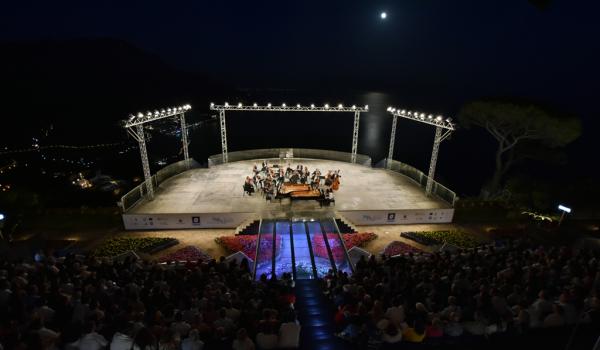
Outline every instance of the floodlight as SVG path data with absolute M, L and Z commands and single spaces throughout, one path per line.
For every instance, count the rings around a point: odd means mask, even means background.
M 229 107 L 229 106 L 228 102 L 225 102 L 225 107 Z
M 270 108 L 271 108 L 272 104 L 270 103 L 268 103 L 267 107 Z
M 0 212 L 0 221 L 4 220 L 5 217 L 3 213 L 2 215 Z
M 442 121 L 442 117 L 440 116 L 439 116 L 435 119 L 438 121 Z
M 352 105 L 352 109 L 356 109 L 356 106 L 354 105 Z
M 324 106 L 326 110 L 327 109 L 329 108 L 329 104 L 325 104 Z
M 282 107 L 286 107 L 286 104 L 284 103 L 282 103 Z
M 300 108 L 302 106 L 299 104 L 297 104 L 297 108 Z
M 343 107 L 342 103 L 341 105 L 340 103 L 338 106 L 339 109 L 342 109 Z
M 567 206 L 559 205 L 558 204 L 558 209 L 562 211 L 567 213 L 571 213 L 571 208 L 565 207 Z
M 214 107 L 214 103 L 212 101 L 210 104 L 210 107 Z
M 241 108 L 243 106 L 241 102 L 239 103 L 238 104 L 238 108 Z
M 368 109 L 370 107 L 367 105 L 365 105 L 365 109 Z
M 315 108 L 315 105 L 313 104 L 310 105 L 311 108 Z
M 257 107 L 257 103 L 255 103 L 254 102 L 253 107 Z

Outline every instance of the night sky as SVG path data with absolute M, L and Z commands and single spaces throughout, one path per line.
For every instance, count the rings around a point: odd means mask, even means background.
M 600 125 L 597 110 L 600 53 L 600 1 L 538 0 L 496 0 L 450 1 L 446 0 L 362 1 L 147 1 L 14 1 L 0 5 L 0 42 L 67 41 L 71 39 L 108 38 L 129 43 L 157 57 L 176 70 L 197 74 L 239 91 L 258 89 L 278 89 L 271 102 L 322 102 L 326 101 L 352 103 L 350 96 L 377 93 L 388 94 L 390 104 L 454 116 L 464 103 L 480 98 L 499 97 L 526 99 L 582 117 L 584 133 L 568 151 L 572 166 L 582 173 L 589 164 L 587 152 L 600 146 L 592 130 Z M 198 97 L 205 100 L 171 102 L 172 96 L 160 101 L 161 92 L 147 83 L 131 87 L 138 92 L 137 100 L 118 92 L 104 97 L 97 93 L 108 90 L 102 87 L 93 92 L 66 90 L 66 98 L 80 92 L 79 101 L 99 116 L 112 116 L 103 124 L 114 126 L 116 119 L 142 108 L 155 108 L 149 104 L 193 103 L 195 116 L 208 115 L 208 98 L 213 99 L 212 85 L 205 84 L 205 91 L 193 91 L 186 86 L 174 93 L 184 99 Z M 452 169 L 453 162 L 473 152 L 472 143 L 481 140 L 464 138 L 453 152 L 461 157 L 443 157 L 440 173 L 461 175 Z M 376 136 L 374 128 L 363 129 L 362 151 L 369 151 L 364 145 L 381 143 L 377 156 L 383 153 L 388 133 L 383 124 Z M 430 153 L 418 145 L 413 150 L 414 164 L 424 168 Z M 285 90 L 301 92 L 293 96 L 314 96 L 315 100 L 286 100 Z M 216 133 L 198 141 L 217 147 Z M 466 170 L 482 180 L 486 175 L 473 168 Z M 113 75 L 105 86 L 122 85 Z M 191 77 L 190 86 L 201 86 L 205 82 Z M 479 160 L 466 159 L 462 164 L 475 167 Z M 385 21 L 379 17 L 382 11 L 388 13 Z M 241 92 L 230 99 L 244 99 Z M 114 95 L 123 96 L 118 105 Z M 547 7 L 532 4 L 549 3 Z
M 342 81 L 358 88 L 411 90 L 431 94 L 433 98 L 464 98 L 464 94 L 530 96 L 555 101 L 567 108 L 585 104 L 597 95 L 595 85 L 600 77 L 597 65 L 600 49 L 598 11 L 600 7 L 598 1 L 555 0 L 543 11 L 526 0 L 500 1 L 255 1 L 147 1 L 38 1 L 3 2 L 0 12 L 0 39 L 9 40 L 52 38 L 106 37 L 123 39 L 157 55 L 176 67 L 206 73 L 241 87 L 271 86 L 282 87 L 310 86 L 320 82 Z M 383 22 L 378 15 L 385 10 L 389 17 Z

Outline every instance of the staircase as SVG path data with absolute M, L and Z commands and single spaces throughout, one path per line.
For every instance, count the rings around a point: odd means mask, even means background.
M 300 341 L 300 349 L 318 349 L 322 350 L 341 349 L 345 349 L 345 344 L 343 340 L 334 336 L 334 316 L 331 304 L 326 298 L 322 291 L 318 280 L 307 279 L 305 280 L 296 280 L 295 290 L 296 300 L 295 306 L 301 326 Z
M 237 228 L 235 232 L 236 235 L 254 235 L 258 234 L 259 224 L 260 224 L 260 220 L 251 219 L 244 222 L 239 226 Z
M 347 233 L 356 233 L 358 232 L 356 228 L 356 227 L 347 221 L 342 217 L 339 217 L 335 219 L 337 225 L 340 231 L 340 233 L 346 234 Z

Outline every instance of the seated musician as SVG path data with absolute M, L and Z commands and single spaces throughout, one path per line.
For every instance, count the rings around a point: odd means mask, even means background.
M 251 195 L 254 191 L 254 187 L 252 183 L 252 179 L 250 177 L 246 177 L 246 178 L 245 182 L 243 186 L 244 192 L 248 193 L 248 195 Z

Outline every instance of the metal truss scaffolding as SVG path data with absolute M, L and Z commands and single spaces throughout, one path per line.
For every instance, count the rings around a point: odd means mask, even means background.
M 210 104 L 210 109 L 220 112 L 219 113 L 222 153 L 224 163 L 228 163 L 227 137 L 225 111 L 250 111 L 273 112 L 354 112 L 354 123 L 352 143 L 352 163 L 356 163 L 359 130 L 360 112 L 368 112 L 368 105 L 361 107 L 354 105 L 350 107 L 345 107 L 341 104 L 334 106 L 330 106 L 326 104 L 323 106 L 316 106 L 312 104 L 309 106 L 302 106 L 299 104 L 295 106 L 288 106 L 284 103 L 276 106 L 270 103 L 266 105 L 259 105 L 255 103 L 252 105 L 243 105 L 241 102 L 236 105 L 231 105 L 227 103 L 220 105 Z
M 149 200 L 154 199 L 154 190 L 151 175 L 149 160 L 146 145 L 144 129 L 144 124 L 156 121 L 162 119 L 175 116 L 179 116 L 181 128 L 181 138 L 184 158 L 189 168 L 189 159 L 187 129 L 185 121 L 185 113 L 191 109 L 191 105 L 183 105 L 185 106 L 163 109 L 159 111 L 140 113 L 136 115 L 131 115 L 124 125 L 130 135 L 138 142 L 140 151 L 144 175 L 144 179 L 146 190 L 146 194 Z
M 451 132 L 455 130 L 455 126 L 450 118 L 445 118 L 441 116 L 426 115 L 425 113 L 415 112 L 397 109 L 390 106 L 387 110 L 391 113 L 393 118 L 390 142 L 389 147 L 387 166 L 388 170 L 391 166 L 391 161 L 393 158 L 393 154 L 397 122 L 397 117 L 401 117 L 407 119 L 435 126 L 436 128 L 435 134 L 426 187 L 426 194 L 431 195 L 433 187 L 434 178 L 440 143 L 450 136 Z

